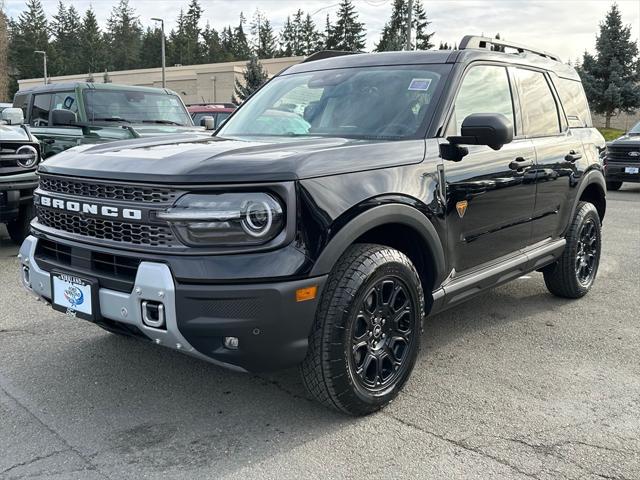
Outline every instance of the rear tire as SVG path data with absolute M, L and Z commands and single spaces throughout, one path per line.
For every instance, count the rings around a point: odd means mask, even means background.
M 303 382 L 308 391 L 323 405 L 354 416 L 366 415 L 381 409 L 396 397 L 410 376 L 418 354 L 424 314 L 424 298 L 420 278 L 413 264 L 403 253 L 385 246 L 370 244 L 355 244 L 345 252 L 329 276 L 310 337 L 308 353 L 301 366 Z
M 18 217 L 14 220 L 11 221 L 6 224 L 9 236 L 14 243 L 20 245 L 29 234 L 30 232 L 30 224 L 35 215 L 34 203 L 30 202 L 24 204 L 20 207 Z
M 610 191 L 616 191 L 620 189 L 623 183 L 624 182 L 618 181 L 608 181 L 606 182 L 607 190 Z
M 565 298 L 579 298 L 587 294 L 595 280 L 599 264 L 601 249 L 601 227 L 599 215 L 594 205 L 586 202 L 578 202 L 575 216 L 569 228 L 566 238 L 566 244 L 563 254 L 557 262 L 547 267 L 543 271 L 545 283 L 549 291 L 554 295 Z

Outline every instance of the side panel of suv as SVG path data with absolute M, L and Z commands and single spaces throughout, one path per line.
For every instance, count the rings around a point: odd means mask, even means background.
M 493 39 L 465 36 L 458 51 L 385 53 L 348 55 L 324 52 L 278 74 L 242 105 L 216 133 L 217 138 L 146 138 L 66 152 L 42 163 L 35 199 L 37 218 L 20 251 L 25 286 L 56 309 L 92 322 L 111 332 L 140 338 L 240 371 L 260 371 L 299 365 L 307 390 L 324 405 L 352 415 L 364 415 L 382 408 L 402 390 L 418 357 L 424 318 L 534 270 L 541 272 L 550 293 L 567 298 L 586 296 L 597 276 L 601 250 L 601 223 L 605 213 L 605 182 L 599 155 L 605 144 L 577 102 L 565 101 L 559 87 L 564 80 L 580 84 L 578 74 L 551 54 Z M 516 48 L 517 54 L 490 51 L 490 46 Z

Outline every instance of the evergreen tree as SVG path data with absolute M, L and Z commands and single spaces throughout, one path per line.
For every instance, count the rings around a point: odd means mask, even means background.
M 79 46 L 80 57 L 83 65 L 88 72 L 97 72 L 103 69 L 106 65 L 104 40 L 98 24 L 97 19 L 93 10 L 90 7 L 85 13 L 82 23 L 79 35 L 80 39 Z
M 384 25 L 380 41 L 376 46 L 375 51 L 397 51 L 405 49 L 407 44 L 407 36 L 408 4 L 407 0 L 394 0 L 392 12 L 390 20 Z M 420 0 L 415 0 L 412 13 L 412 36 L 411 49 L 428 50 L 435 46 L 430 42 L 434 32 L 428 33 L 427 28 L 430 23 L 427 19 L 426 13 Z
M 324 31 L 322 34 L 321 43 L 322 41 L 322 48 L 325 49 L 329 49 L 329 38 L 330 38 L 333 27 L 332 23 L 331 23 L 329 14 L 327 14 L 326 18 Z
M 139 66 L 142 68 L 151 68 L 160 67 L 162 63 L 161 59 L 162 41 L 162 33 L 160 28 L 153 28 L 147 27 L 146 31 L 143 33 L 142 40 Z
M 301 26 L 301 46 L 302 54 L 307 56 L 322 49 L 323 47 L 323 43 L 322 34 L 317 31 L 315 24 L 308 12 Z
M 341 0 L 339 5 L 338 16 L 336 23 L 331 29 L 327 41 L 327 48 L 332 50 L 353 51 L 361 51 L 365 48 L 366 30 L 364 24 L 358 21 L 357 13 L 351 0 Z
M 8 21 L 4 13 L 2 1 L 0 0 L 0 101 L 7 101 L 9 97 L 9 66 L 8 62 L 9 44 Z
M 617 5 L 613 4 L 604 21 L 600 25 L 599 34 L 596 38 L 596 56 L 585 52 L 580 70 L 584 87 L 592 109 L 597 113 L 605 115 L 606 127 L 610 127 L 611 117 L 620 112 L 633 112 L 640 107 L 640 89 L 637 84 L 640 80 L 640 62 L 637 43 L 631 40 L 631 27 L 623 25 L 621 14 Z
M 439 46 L 439 50 L 451 50 L 451 48 L 448 44 L 447 42 L 440 42 Z
M 234 29 L 232 37 L 232 42 L 231 46 L 233 54 L 235 60 L 251 59 L 251 51 L 247 37 L 244 31 L 244 26 L 246 19 L 241 11 L 239 25 Z
M 432 23 L 428 21 L 426 13 L 420 0 L 415 0 L 413 7 L 412 23 L 414 34 L 414 45 L 411 46 L 418 50 L 428 50 L 433 48 L 434 44 L 430 42 L 435 32 L 427 33 L 427 27 Z
M 246 65 L 243 75 L 243 83 L 236 78 L 233 97 L 232 99 L 233 103 L 239 104 L 245 100 L 254 92 L 264 84 L 268 78 L 268 75 L 256 56 L 251 56 Z
M 293 22 L 292 24 L 290 16 L 288 16 L 286 20 L 280 33 L 280 49 L 279 53 L 281 57 L 288 57 L 292 56 L 295 46 L 295 36 L 296 38 Z
M 12 39 L 10 45 L 9 57 L 12 67 L 12 75 L 16 78 L 35 78 L 43 76 L 43 67 L 42 56 L 35 54 L 33 50 L 41 50 L 51 54 L 51 49 L 49 43 L 48 23 L 40 0 L 26 0 L 26 10 L 21 13 L 15 23 L 11 27 Z
M 57 12 L 53 17 L 51 24 L 51 31 L 54 37 L 51 47 L 52 51 L 52 57 L 49 63 L 50 75 L 67 75 L 81 72 L 83 68 L 84 60 L 81 56 L 81 50 L 80 35 L 82 27 L 82 23 L 78 13 L 73 4 L 67 8 L 60 0 Z
M 167 64 L 170 65 L 182 65 L 184 60 L 184 53 L 186 50 L 185 17 L 183 10 L 181 9 L 178 15 L 176 23 L 176 29 L 172 29 L 168 37 L 166 46 Z
M 140 53 L 142 34 L 142 28 L 139 19 L 133 8 L 129 6 L 128 0 L 120 0 L 119 4 L 114 7 L 107 22 L 107 30 L 105 37 L 109 51 L 109 63 L 112 70 L 124 70 L 136 68 L 138 64 Z
M 251 33 L 253 37 L 253 50 L 258 57 L 259 58 L 271 58 L 275 57 L 277 52 L 275 36 L 270 22 L 260 10 L 256 9 L 251 26 Z
M 231 59 L 229 52 L 225 52 L 222 46 L 220 36 L 216 30 L 214 29 L 208 23 L 202 33 L 203 41 L 204 61 L 208 63 L 212 63 L 229 61 Z
M 184 17 L 184 32 L 185 40 L 184 42 L 185 50 L 183 58 L 183 64 L 191 65 L 195 64 L 202 63 L 202 53 L 203 49 L 200 41 L 201 31 L 199 25 L 203 10 L 198 1 L 199 0 L 191 0 L 185 16 Z

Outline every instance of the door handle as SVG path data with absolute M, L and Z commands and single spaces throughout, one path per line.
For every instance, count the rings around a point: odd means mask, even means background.
M 572 150 L 565 156 L 565 160 L 572 163 L 582 158 L 582 154 L 573 150 Z
M 534 164 L 533 160 L 528 160 L 523 157 L 519 157 L 509 163 L 509 168 L 513 170 L 520 170 L 526 167 L 530 167 L 534 165 Z

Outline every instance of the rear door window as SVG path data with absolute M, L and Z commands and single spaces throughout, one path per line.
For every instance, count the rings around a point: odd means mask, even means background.
M 524 133 L 528 136 L 533 137 L 557 135 L 561 132 L 557 106 L 548 82 L 543 73 L 536 71 L 519 68 L 515 70 L 522 113 Z
M 53 101 L 52 110 L 58 109 L 62 109 L 71 111 L 77 114 L 78 108 L 75 93 L 71 91 L 67 92 L 59 92 L 54 95 Z
M 553 80 L 564 108 L 566 114 L 571 127 L 589 127 L 592 125 L 590 112 L 587 100 L 581 82 L 579 81 L 561 78 L 554 76 Z
M 52 95 L 50 94 L 38 94 L 40 95 L 35 95 L 32 108 L 30 123 L 33 126 L 48 126 L 49 122 L 49 118 Z

